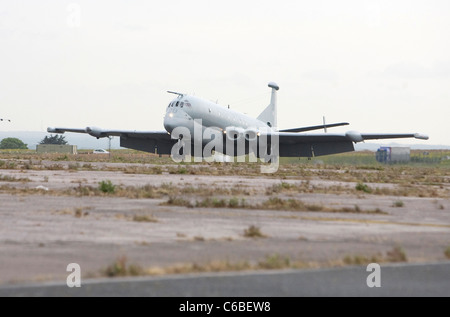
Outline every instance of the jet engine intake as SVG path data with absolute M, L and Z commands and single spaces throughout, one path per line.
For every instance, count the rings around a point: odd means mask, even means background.
M 245 130 L 244 135 L 246 140 L 249 141 L 256 141 L 256 140 L 258 136 L 258 131 L 255 129 L 247 129 L 249 130 Z
M 236 127 L 228 127 L 226 130 L 226 135 L 227 139 L 234 142 L 235 141 L 240 141 L 244 136 L 244 129 Z

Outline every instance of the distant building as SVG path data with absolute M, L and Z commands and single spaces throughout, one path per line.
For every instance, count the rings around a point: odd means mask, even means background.
M 376 160 L 381 163 L 403 163 L 410 162 L 410 148 L 408 147 L 381 147 L 377 150 L 376 155 Z
M 36 149 L 37 153 L 54 153 L 73 154 L 77 154 L 77 146 L 75 145 L 67 145 L 47 144 L 37 144 Z

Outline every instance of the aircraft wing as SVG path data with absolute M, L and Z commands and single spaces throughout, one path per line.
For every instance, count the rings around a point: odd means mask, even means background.
M 354 143 L 361 142 L 365 140 L 382 139 L 413 138 L 427 140 L 428 136 L 416 133 L 402 134 L 371 134 L 361 133 L 354 131 L 350 131 L 345 133 L 325 133 L 315 134 L 299 133 L 281 132 L 277 133 L 279 140 L 279 153 L 280 157 L 310 157 L 347 152 L 354 151 Z
M 87 127 L 83 129 L 73 128 L 49 127 L 46 132 L 53 133 L 63 133 L 68 132 L 85 133 L 97 138 L 101 138 L 113 136 L 117 136 L 120 137 L 120 146 L 133 149 L 159 154 L 171 154 L 171 150 L 173 146 L 177 141 L 172 139 L 170 135 L 165 131 L 148 131 L 126 130 L 115 130 L 103 129 L 96 127 Z
M 311 157 L 332 154 L 354 151 L 354 143 L 361 142 L 365 140 L 382 139 L 412 138 L 428 140 L 428 136 L 416 133 L 402 134 L 387 134 L 361 133 L 354 131 L 350 131 L 345 133 L 318 133 L 274 132 L 263 133 L 273 145 L 274 139 L 270 137 L 278 137 L 279 153 L 279 157 Z M 83 129 L 65 128 L 47 128 L 48 133 L 62 133 L 66 132 L 85 133 L 98 138 L 113 136 L 120 136 L 120 145 L 124 147 L 157 154 L 171 154 L 172 149 L 177 140 L 173 139 L 166 131 L 147 131 L 125 130 L 108 130 L 95 127 L 88 127 Z

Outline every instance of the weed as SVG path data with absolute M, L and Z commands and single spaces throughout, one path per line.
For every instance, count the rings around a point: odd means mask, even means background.
M 68 169 L 72 171 L 76 171 L 80 168 L 80 164 L 78 163 L 74 164 L 70 164 L 68 165 Z
M 83 216 L 83 209 L 81 208 L 76 208 L 74 213 L 75 217 L 80 218 Z
M 316 211 L 314 212 L 323 211 L 325 209 L 323 205 L 319 205 L 314 204 L 310 205 L 306 205 L 306 209 L 309 211 Z
M 365 192 L 366 193 L 370 193 L 372 192 L 371 188 L 367 185 L 363 183 L 359 182 L 355 187 L 356 190 Z
M 359 255 L 354 255 L 352 256 L 348 255 L 344 257 L 343 262 L 348 265 L 366 265 L 370 263 L 379 263 L 383 261 L 383 260 L 380 255 L 375 255 L 368 257 L 369 256 Z
M 124 256 L 120 256 L 115 262 L 110 265 L 105 269 L 104 270 L 104 274 L 109 277 L 128 276 L 134 276 L 143 275 L 144 271 L 143 270 L 140 266 L 132 264 L 131 265 L 127 265 L 127 258 Z
M 287 257 L 283 257 L 278 254 L 274 254 L 266 257 L 264 261 L 260 261 L 258 264 L 259 268 L 266 269 L 280 269 L 287 268 L 291 266 L 291 262 L 289 258 Z
M 272 198 L 269 198 L 268 200 L 258 207 L 265 209 L 282 210 L 305 210 L 307 209 L 304 203 L 301 201 L 294 199 L 283 200 L 283 199 L 276 197 Z
M 250 227 L 244 230 L 244 236 L 250 238 L 266 238 L 266 235 L 262 234 L 260 228 L 253 225 L 250 226 Z
M 133 221 L 140 222 L 150 222 L 155 223 L 159 221 L 151 215 L 134 215 L 133 217 Z
M 228 206 L 231 208 L 238 208 L 239 206 L 239 199 L 234 197 L 230 199 L 229 198 Z
M 115 192 L 116 188 L 116 186 L 112 184 L 113 183 L 109 180 L 105 181 L 101 181 L 99 184 L 99 190 L 104 193 L 108 193 L 111 194 Z
M 186 200 L 182 198 L 176 197 L 169 197 L 168 201 L 167 202 L 162 204 L 163 205 L 183 206 L 187 207 L 192 208 L 193 206 L 190 201 Z
M 403 201 L 399 200 L 398 200 L 393 203 L 393 207 L 403 207 L 404 205 Z
M 393 262 L 407 262 L 407 257 L 405 252 L 403 248 L 399 246 L 395 246 L 393 249 L 387 252 L 387 257 L 388 261 Z
M 28 178 L 18 178 L 13 176 L 5 175 L 0 175 L 0 181 L 11 182 L 23 182 L 23 183 L 27 182 L 31 182 L 32 181 Z
M 59 161 L 69 161 L 69 159 L 68 155 L 65 155 L 63 156 L 58 157 L 54 160 Z
M 450 246 L 449 247 L 448 246 L 444 252 L 444 254 L 449 260 L 450 258 Z

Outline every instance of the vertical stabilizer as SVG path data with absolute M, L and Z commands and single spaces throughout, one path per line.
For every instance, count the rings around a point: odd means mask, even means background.
M 270 103 L 264 110 L 256 119 L 260 120 L 265 123 L 270 127 L 274 129 L 278 128 L 277 127 L 277 91 L 279 90 L 279 86 L 275 83 L 271 81 L 268 85 L 268 87 L 272 88 L 271 98 Z

